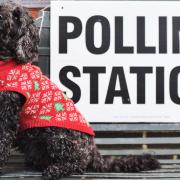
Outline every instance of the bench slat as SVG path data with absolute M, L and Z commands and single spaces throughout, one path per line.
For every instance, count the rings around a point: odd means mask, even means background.
M 158 138 L 154 137 L 156 138 L 97 138 L 95 139 L 95 143 L 101 145 L 110 145 L 131 144 L 180 144 L 180 137 L 167 138 L 161 137 L 163 138 Z
M 140 124 L 134 123 L 122 123 L 124 124 L 116 123 L 111 124 L 109 123 L 91 123 L 92 126 L 96 132 L 121 132 L 119 131 L 125 132 L 129 131 L 133 132 L 138 131 L 136 132 L 145 131 L 152 131 L 150 132 L 158 131 L 167 132 L 174 131 L 172 132 L 179 131 L 180 131 L 180 123 L 160 123 L 162 124 L 154 123 L 138 123 Z
M 154 173 L 150 173 L 143 172 L 139 173 L 96 173 L 92 174 L 94 173 L 91 174 L 89 173 L 82 176 L 86 178 L 92 177 L 91 178 L 95 177 L 96 178 L 100 177 L 103 178 L 101 177 L 106 178 L 112 177 L 121 178 L 130 178 L 128 177 L 132 178 L 136 177 L 137 178 L 144 178 L 149 177 L 153 178 L 151 177 L 155 178 L 162 177 L 171 178 L 169 177 L 175 178 L 179 177 L 180 179 L 180 173 L 158 173 L 160 172 Z
M 17 166 L 18 168 L 22 168 L 22 166 L 25 170 L 25 166 L 24 159 L 19 159 L 21 160 L 15 159 L 10 159 L 8 162 L 8 166 L 13 166 L 13 167 Z M 174 168 L 174 165 L 180 164 L 180 159 L 176 160 L 170 159 L 160 159 L 159 161 L 162 165 L 166 165 L 169 164 L 170 166 L 170 167 Z
M 74 180 L 85 179 L 87 178 L 93 180 L 98 180 L 103 179 L 110 180 L 117 179 L 121 180 L 126 179 L 131 180 L 139 178 L 151 179 L 151 178 L 158 180 L 175 180 L 180 178 L 180 166 L 174 166 L 174 170 L 172 167 L 166 166 L 162 166 L 162 169 L 152 171 L 148 171 L 139 173 L 87 173 L 84 175 L 75 175 L 69 178 L 62 178 L 62 180 Z M 40 180 L 41 178 L 41 173 L 39 172 L 23 171 L 21 172 L 22 171 L 15 173 L 11 173 L 0 176 L 0 178 L 3 178 L 3 180 L 8 180 L 12 179 L 15 180 L 20 178 L 24 178 L 27 180 Z M 171 169 L 166 169 L 169 168 Z
M 89 178 L 89 180 L 137 180 L 137 178 L 136 177 L 132 178 L 134 177 L 128 178 L 111 178 L 113 177 L 107 178 L 105 178 L 101 177 L 103 178 L 100 177 L 96 178 L 92 177 L 94 178 Z M 144 179 L 149 180 L 179 180 L 179 176 L 178 178 L 171 178 L 173 177 L 169 178 L 164 177 L 156 178 L 147 177 Z M 68 178 L 62 178 L 59 180 L 84 180 L 84 178 L 82 177 L 80 178 L 70 177 Z M 42 178 L 40 177 L 25 177 L 27 178 L 23 178 L 21 179 L 30 180 L 42 180 Z M 3 178 L 3 180 L 18 180 L 21 178 L 17 177 L 15 178 Z M 140 180 L 139 177 L 138 180 Z M 141 179 L 143 180 L 142 177 Z
M 20 168 L 24 167 L 25 169 L 24 165 L 25 167 L 25 163 L 24 159 L 13 159 L 13 158 L 8 161 L 8 166 L 16 166 Z M 158 161 L 162 164 L 171 164 L 171 165 L 173 169 L 173 165 L 176 164 L 180 164 L 180 158 L 179 160 L 167 159 L 161 159 Z
M 100 153 L 103 155 L 131 155 L 129 154 L 135 155 L 139 155 L 148 153 L 156 155 L 180 155 L 180 150 L 178 149 L 149 149 L 145 150 L 141 149 L 130 149 L 132 150 L 126 149 L 122 149 L 124 150 L 100 150 Z
M 170 164 L 170 165 L 173 169 L 174 164 L 180 164 L 180 159 L 176 160 L 170 159 L 163 159 L 158 161 L 162 164 Z
M 169 173 L 151 172 L 143 172 L 139 173 L 88 173 L 83 175 L 72 175 L 73 179 L 76 178 L 79 179 L 83 177 L 83 179 L 88 178 L 93 178 L 91 179 L 97 178 L 99 179 L 104 178 L 106 179 L 109 178 L 113 179 L 112 178 L 116 179 L 123 178 L 137 178 L 154 178 L 180 178 L 180 173 Z M 28 172 L 29 174 L 25 173 L 27 172 L 21 172 L 23 173 L 18 173 L 8 174 L 0 176 L 0 178 L 3 178 L 3 180 L 6 178 L 28 178 L 39 179 L 41 177 L 41 173 L 34 173 Z M 62 178 L 65 179 L 72 179 L 72 178 Z

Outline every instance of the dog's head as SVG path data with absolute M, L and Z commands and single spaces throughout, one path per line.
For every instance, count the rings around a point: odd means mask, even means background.
M 38 29 L 35 25 L 33 19 L 29 14 L 27 9 L 19 5 L 12 3 L 2 3 L 4 4 L 0 4 L 0 59 L 5 59 L 8 57 L 13 57 L 13 58 L 16 62 L 17 63 L 22 63 L 24 64 L 28 62 L 32 61 L 36 59 L 38 55 L 38 51 L 39 37 Z

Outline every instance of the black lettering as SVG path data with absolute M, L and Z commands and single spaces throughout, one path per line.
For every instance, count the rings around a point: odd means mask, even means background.
M 157 67 L 156 70 L 156 104 L 164 104 L 164 67 Z
M 145 17 L 143 16 L 144 17 L 139 16 L 138 18 L 137 16 L 137 53 L 147 53 L 152 54 L 150 53 L 155 53 L 155 47 L 149 47 L 145 45 L 145 41 L 146 43 L 145 38 Z
M 86 26 L 86 45 L 88 50 L 93 54 L 102 54 L 106 52 L 109 48 L 110 44 L 110 25 L 108 19 L 102 16 L 92 16 L 92 17 L 88 19 Z M 94 38 L 94 26 L 96 22 L 101 23 L 102 27 L 102 42 L 101 47 L 95 47 Z
M 130 73 L 136 73 L 137 75 L 137 104 L 145 104 L 145 75 L 148 73 L 152 73 L 152 67 L 130 67 Z
M 176 104 L 180 104 L 180 100 L 178 88 L 178 78 L 180 71 L 180 66 L 177 66 L 179 67 L 175 67 L 171 72 L 170 77 L 170 96 L 172 101 Z
M 179 47 L 180 49 L 179 45 L 180 41 L 179 43 L 180 38 L 179 40 L 180 25 L 180 17 L 173 17 L 173 38 L 172 36 L 173 42 L 173 53 L 179 53 Z
M 90 104 L 98 104 L 99 100 L 98 102 L 99 98 L 99 85 L 98 87 L 99 81 L 99 75 L 100 73 L 104 73 L 106 72 L 106 68 L 104 67 L 84 67 L 83 69 L 83 73 L 89 73 L 90 75 Z
M 159 53 L 167 53 L 167 17 L 159 17 Z
M 80 72 L 78 68 L 73 66 L 66 66 L 64 67 L 60 70 L 59 77 L 61 83 L 68 88 L 73 92 L 72 101 L 73 99 L 74 103 L 76 103 L 80 100 L 81 94 L 81 90 L 79 86 L 67 77 L 68 72 L 69 73 L 72 73 L 74 77 L 81 77 Z
M 108 88 L 107 96 L 106 97 L 105 104 L 113 104 L 114 98 L 115 97 L 122 97 L 122 103 L 125 104 L 129 104 L 131 103 L 130 100 L 129 94 L 126 81 L 124 72 L 123 67 L 113 67 L 111 75 L 110 82 Z M 119 83 L 120 83 L 121 90 L 115 90 L 117 79 L 117 78 L 119 79 Z
M 123 44 L 123 17 L 115 17 L 115 53 L 132 53 L 134 52 L 134 48 L 129 46 L 130 47 L 126 46 L 126 48 Z
M 76 38 L 81 34 L 82 30 L 82 24 L 79 18 L 71 16 L 60 16 L 59 19 L 59 51 L 60 55 L 62 53 L 67 53 L 67 40 L 70 39 L 74 39 Z M 67 25 L 68 23 L 72 23 L 74 26 L 74 30 L 72 32 L 68 32 Z

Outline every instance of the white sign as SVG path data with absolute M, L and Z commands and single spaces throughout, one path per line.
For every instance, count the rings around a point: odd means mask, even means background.
M 180 81 L 179 77 L 180 71 L 179 39 L 180 23 L 180 2 L 176 1 L 169 2 L 165 1 L 90 1 L 52 1 L 51 10 L 51 79 L 76 102 L 77 107 L 90 122 L 171 122 L 180 121 Z

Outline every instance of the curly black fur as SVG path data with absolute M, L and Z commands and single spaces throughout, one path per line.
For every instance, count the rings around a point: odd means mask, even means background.
M 7 161 L 10 154 L 10 150 L 13 145 L 14 140 L 15 141 L 17 134 L 18 123 L 22 106 L 24 102 L 24 97 L 21 97 L 21 95 L 17 93 L 13 92 L 0 92 L 0 168 L 2 168 L 2 167 L 6 161 Z
M 17 5 L 13 3 L 5 3 L 0 6 L 0 40 L 1 38 L 0 45 L 0 55 L 6 57 L 11 56 L 9 57 L 14 57 L 17 63 L 26 63 L 30 61 L 32 61 L 38 58 L 38 50 L 39 36 L 37 27 L 36 27 L 32 18 L 29 14 L 26 8 Z
M 43 171 L 43 180 L 54 180 L 60 177 L 64 177 L 73 174 L 81 174 L 87 171 L 104 172 L 136 172 L 155 169 L 160 167 L 159 162 L 151 155 L 119 157 L 109 157 L 103 158 L 100 154 L 94 142 L 93 137 L 87 134 L 76 131 L 56 127 L 36 128 L 28 129 L 18 134 L 18 124 L 22 107 L 25 101 L 25 97 L 17 93 L 8 91 L 9 92 L 0 92 L 0 169 L 7 160 L 10 154 L 10 150 L 13 145 L 13 143 L 17 138 L 17 144 L 19 148 L 25 155 L 26 164 L 33 169 Z M 13 57 L 17 63 L 26 63 L 35 59 L 38 55 L 38 51 L 37 51 L 39 39 L 38 32 L 32 18 L 28 13 L 26 9 L 11 3 L 10 3 L 0 5 L 0 59 L 6 60 L 7 57 Z

